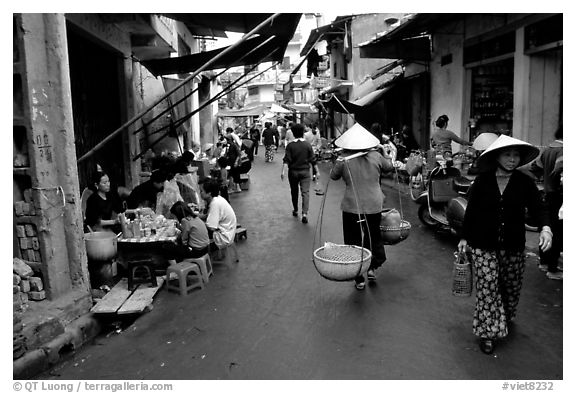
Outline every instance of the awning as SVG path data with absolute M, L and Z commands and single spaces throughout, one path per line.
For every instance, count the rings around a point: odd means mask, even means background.
M 293 111 L 300 113 L 317 113 L 317 109 L 313 106 L 309 104 L 282 104 L 286 107 Z
M 263 115 L 268 109 L 268 105 L 260 105 L 253 107 L 249 108 L 233 109 L 224 109 L 217 112 L 215 116 L 222 117 L 240 117 L 259 116 Z
M 430 38 L 428 36 L 399 40 L 385 39 L 370 43 L 360 47 L 360 58 L 377 58 L 400 59 L 416 61 L 421 60 L 427 61 L 431 60 L 431 45 Z
M 318 100 L 325 108 L 329 108 L 341 113 L 357 113 L 365 110 L 380 99 L 381 99 L 384 94 L 394 87 L 394 83 L 387 83 L 387 85 L 369 93 L 353 101 L 348 101 L 333 95 L 327 100 Z M 395 78 L 393 81 L 397 80 L 399 78 Z
M 274 21 L 274 29 L 270 27 L 266 28 L 256 36 L 242 42 L 206 69 L 221 69 L 239 66 L 252 65 L 267 62 L 282 61 L 288 44 L 292 38 L 299 21 L 301 14 L 281 14 Z M 192 72 L 201 67 L 208 61 L 229 47 L 203 52 L 184 56 L 146 60 L 141 63 L 155 76 L 161 75 L 180 74 Z M 282 23 L 282 30 L 277 26 Z
M 423 60 L 427 61 L 431 60 L 431 43 L 429 34 L 437 28 L 451 21 L 461 17 L 463 14 L 416 14 L 411 18 L 386 34 L 366 43 L 359 45 L 360 53 L 360 58 L 379 58 L 402 59 L 415 61 L 419 60 Z
M 170 13 L 166 14 L 162 14 L 169 18 L 183 22 L 193 35 L 219 37 L 227 37 L 226 31 L 230 32 L 245 33 L 249 32 L 272 15 L 269 13 L 250 13 L 244 14 L 222 13 Z M 262 31 L 262 34 L 282 34 L 282 30 L 285 28 L 283 20 L 275 20 L 267 29 Z M 296 16 L 298 21 L 300 18 L 301 14 L 284 14 Z
M 281 106 L 277 104 L 273 103 L 270 108 L 270 112 L 277 113 L 290 114 L 291 112 L 290 110 L 286 109 Z
M 353 18 L 350 16 L 342 18 L 343 19 L 338 18 L 333 22 L 331 24 L 322 26 L 312 30 L 311 31 L 307 41 L 300 53 L 300 56 L 306 56 L 315 45 L 320 41 L 324 39 L 329 35 L 339 34 L 344 35 L 345 33 L 344 26 L 346 22 Z

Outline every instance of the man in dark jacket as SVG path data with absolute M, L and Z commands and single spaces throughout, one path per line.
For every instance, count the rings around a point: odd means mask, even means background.
M 128 208 L 133 209 L 141 207 L 148 207 L 154 209 L 156 206 L 157 194 L 163 191 L 164 183 L 168 177 L 166 172 L 162 170 L 157 170 L 152 172 L 150 179 L 134 188 L 127 201 Z
M 312 168 L 314 175 L 318 175 L 318 171 L 312 146 L 304 138 L 304 126 L 301 124 L 294 124 L 291 129 L 294 135 L 295 139 L 290 143 L 286 147 L 281 176 L 284 181 L 285 171 L 288 167 L 288 176 L 291 192 L 291 196 L 293 208 L 293 216 L 298 217 L 298 194 L 300 190 L 302 197 L 302 223 L 308 223 L 307 215 L 309 206 L 309 192 L 311 180 L 310 169 Z

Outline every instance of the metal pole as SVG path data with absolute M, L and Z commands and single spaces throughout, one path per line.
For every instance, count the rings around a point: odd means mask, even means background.
M 218 54 L 211 59 L 189 76 L 185 80 L 158 99 L 145 110 L 128 121 L 114 131 L 103 140 L 82 156 L 76 161 L 79 163 L 91 156 L 98 150 L 115 137 L 119 133 L 134 123 L 151 110 L 163 100 L 198 75 L 198 74 L 211 65 L 224 55 L 258 32 L 261 29 L 270 23 L 281 14 L 277 13 L 271 16 L 257 26 L 251 31 L 242 37 L 241 39 Z

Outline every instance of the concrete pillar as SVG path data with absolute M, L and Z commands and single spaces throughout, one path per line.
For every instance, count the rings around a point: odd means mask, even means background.
M 87 262 L 84 244 L 74 137 L 65 18 L 63 14 L 22 14 L 23 41 L 24 47 L 29 98 L 32 149 L 31 150 L 33 198 L 40 217 L 38 229 L 45 258 L 44 262 L 45 285 L 50 299 L 58 298 L 74 289 L 89 292 L 90 286 L 88 281 Z

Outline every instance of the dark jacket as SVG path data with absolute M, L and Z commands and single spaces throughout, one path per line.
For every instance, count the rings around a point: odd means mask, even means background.
M 287 164 L 290 171 L 309 171 L 315 164 L 315 156 L 310 143 L 304 140 L 296 140 L 286 145 L 285 155 L 282 161 Z
M 263 131 L 262 135 L 263 143 L 265 146 L 276 145 L 278 144 L 278 140 L 274 131 L 272 128 L 267 128 Z
M 476 177 L 469 191 L 469 200 L 464 217 L 463 236 L 472 248 L 479 248 L 487 250 L 496 250 L 523 251 L 525 247 L 525 222 L 526 208 L 530 213 L 537 220 L 539 228 L 545 225 L 550 225 L 548 210 L 542 201 L 534 181 L 527 175 L 518 171 L 514 171 L 503 194 L 500 194 L 494 170 L 487 173 L 482 173 Z

